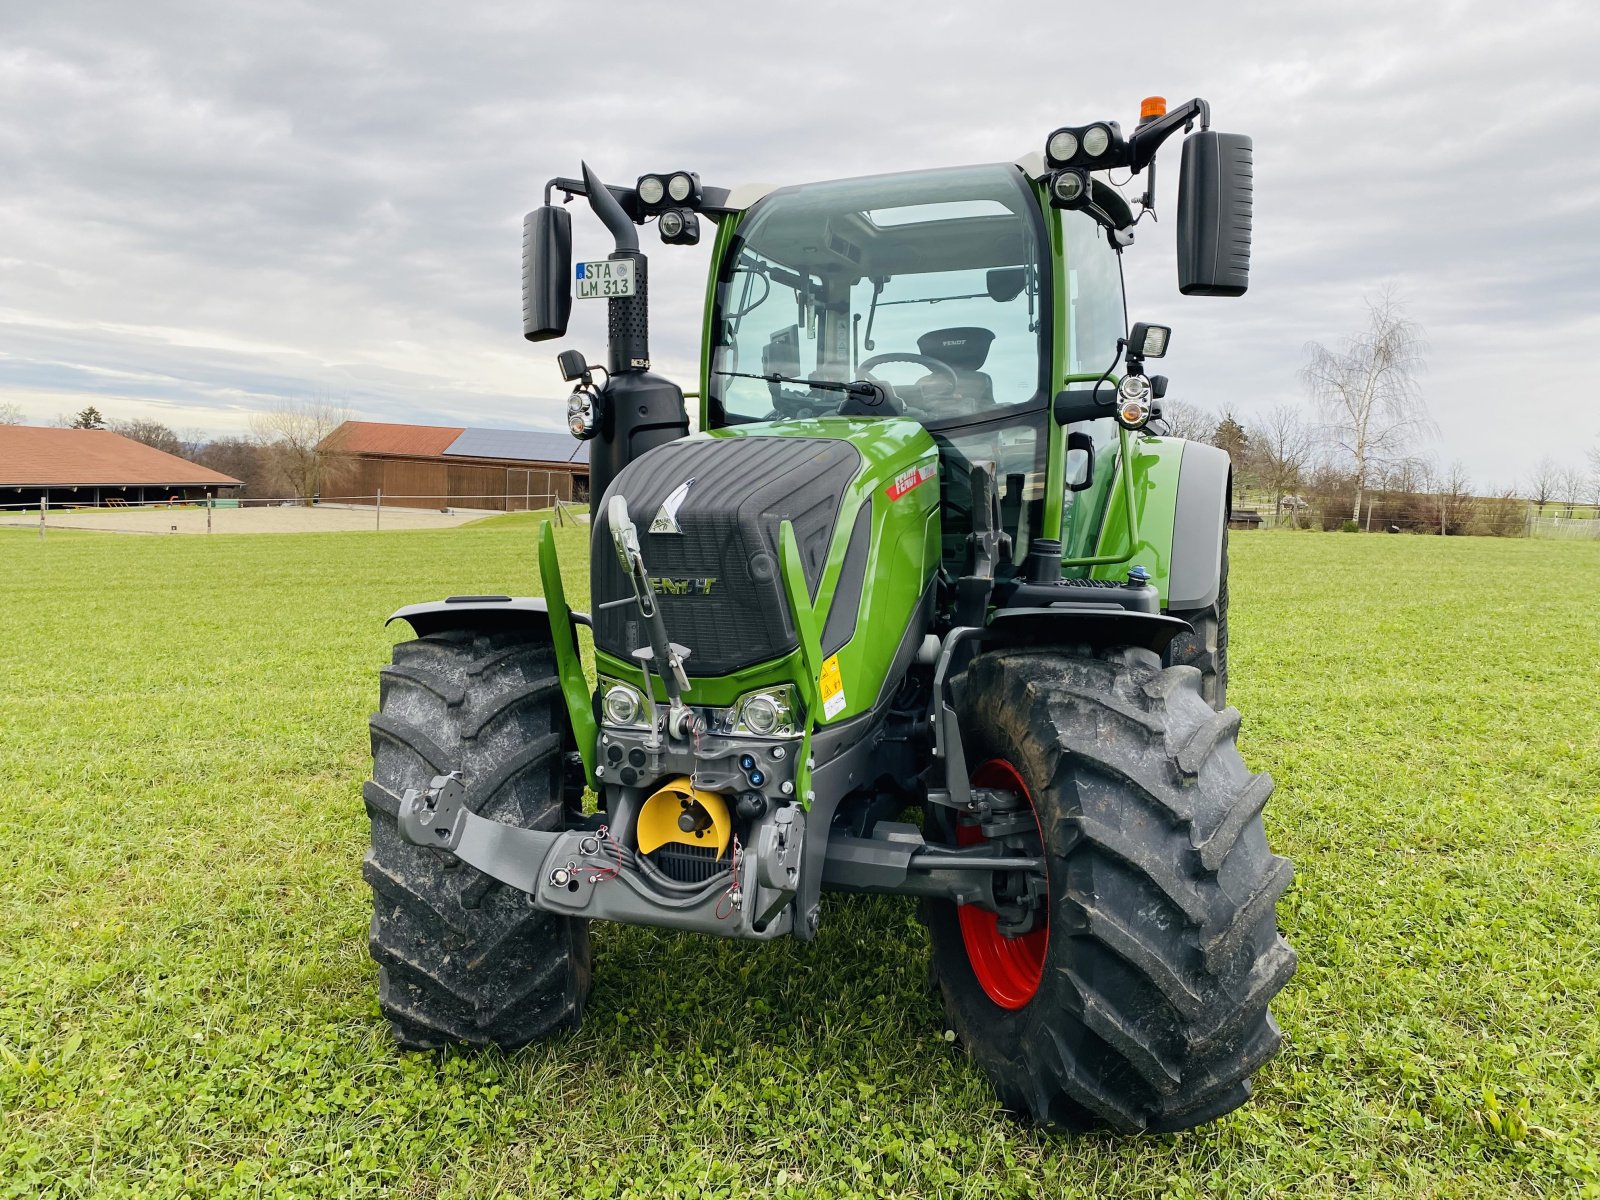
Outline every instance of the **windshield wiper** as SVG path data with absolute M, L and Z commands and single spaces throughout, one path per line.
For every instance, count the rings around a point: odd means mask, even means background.
M 762 381 L 772 384 L 788 383 L 805 386 L 812 389 L 842 392 L 863 397 L 881 396 L 881 390 L 878 385 L 863 381 L 842 382 L 826 380 L 813 380 L 788 377 L 775 373 L 765 375 L 730 371 L 714 371 L 713 374 L 727 377 L 744 378 Z

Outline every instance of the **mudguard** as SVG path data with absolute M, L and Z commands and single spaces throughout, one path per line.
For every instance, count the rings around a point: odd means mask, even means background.
M 1230 508 L 1231 460 L 1226 452 L 1212 446 L 1191 442 L 1185 443 L 1179 471 L 1173 526 L 1171 560 L 1167 584 L 1167 609 L 1183 611 L 1203 608 L 1215 602 L 1220 589 L 1222 545 Z

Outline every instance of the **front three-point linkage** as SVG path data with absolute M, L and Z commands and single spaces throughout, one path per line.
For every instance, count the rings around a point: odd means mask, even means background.
M 661 727 L 650 681 L 652 666 L 660 676 L 668 698 L 668 711 L 665 727 L 668 738 L 688 739 L 698 732 L 699 717 L 683 702 L 683 694 L 690 687 L 683 663 L 691 654 L 688 648 L 669 641 L 664 620 L 655 599 L 655 590 L 644 562 L 636 528 L 629 515 L 625 497 L 613 494 L 607 512 L 611 536 L 619 559 L 630 581 L 633 594 L 632 600 L 615 601 L 611 604 L 637 604 L 650 644 L 634 650 L 632 655 L 640 664 L 645 674 L 644 697 L 651 727 L 646 746 L 659 750 Z

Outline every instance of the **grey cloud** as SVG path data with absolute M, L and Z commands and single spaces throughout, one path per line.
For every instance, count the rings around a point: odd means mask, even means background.
M 1260 187 L 1256 279 L 1241 302 L 1183 301 L 1172 286 L 1173 168 L 1162 169 L 1162 224 L 1143 224 L 1127 263 L 1133 311 L 1177 326 L 1169 367 L 1175 395 L 1244 414 L 1296 396 L 1304 342 L 1336 340 L 1359 324 L 1361 296 L 1395 282 L 1431 336 L 1428 394 L 1442 431 L 1437 453 L 1463 458 L 1481 479 L 1509 479 L 1547 451 L 1539 426 L 1505 421 L 1505 401 L 1549 365 L 1549 338 L 1565 339 L 1560 368 L 1585 378 L 1599 365 L 1593 333 L 1600 265 L 1600 161 L 1585 151 L 1600 104 L 1591 66 L 1600 38 L 1583 7 L 1362 3 L 1310 8 L 1152 4 L 1121 16 L 1059 4 L 699 6 L 684 14 L 662 5 L 155 3 L 8 8 L 0 45 L 0 315 L 0 399 L 18 397 L 40 419 L 38 395 L 215 412 L 221 429 L 275 396 L 334 391 L 373 419 L 452 419 L 557 426 L 561 388 L 548 349 L 520 342 L 517 309 L 518 222 L 548 175 L 573 172 L 584 156 L 611 179 L 685 165 L 716 182 L 799 180 L 1011 157 L 1035 147 L 1053 125 L 1103 115 L 1131 120 L 1141 94 L 1206 95 L 1219 125 L 1256 137 Z M 706 251 L 652 253 L 656 358 L 686 377 L 697 354 Z M 601 313 L 579 305 L 571 341 L 597 352 L 604 336 Z M 575 221 L 580 253 L 604 252 L 604 233 L 583 213 Z M 1581 412 L 1567 445 L 1600 435 L 1600 413 Z

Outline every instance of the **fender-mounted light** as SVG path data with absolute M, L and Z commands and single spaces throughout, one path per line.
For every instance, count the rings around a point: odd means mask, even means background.
M 1119 424 L 1126 429 L 1135 430 L 1145 427 L 1151 417 L 1150 397 L 1151 389 L 1149 379 L 1142 375 L 1130 373 L 1124 377 L 1118 387 L 1118 405 L 1116 417 Z

